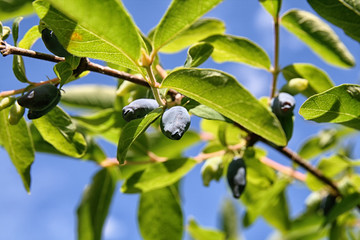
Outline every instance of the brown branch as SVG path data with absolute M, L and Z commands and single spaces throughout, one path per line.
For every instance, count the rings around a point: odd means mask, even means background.
M 336 196 L 341 196 L 341 194 L 338 188 L 334 182 L 330 179 L 328 178 L 317 168 L 308 163 L 307 161 L 300 157 L 297 153 L 286 147 L 275 147 L 273 146 L 275 149 L 305 169 L 313 175 L 318 179 L 326 184 L 331 187 L 332 190 Z

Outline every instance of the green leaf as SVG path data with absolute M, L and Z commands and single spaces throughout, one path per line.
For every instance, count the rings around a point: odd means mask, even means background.
M 34 12 L 31 4 L 33 0 L 23 0 L 9 1 L 3 0 L 1 1 L 0 2 L 0 21 L 4 21 L 9 20 L 15 17 L 28 15 Z
M 224 232 L 218 230 L 206 228 L 204 228 L 198 225 L 198 224 L 194 219 L 190 219 L 187 228 L 187 230 L 192 238 L 192 239 L 197 240 L 226 240 Z
M 350 134 L 355 132 L 347 128 L 345 129 L 326 129 L 321 131 L 316 135 L 312 137 L 307 140 L 302 144 L 298 153 L 301 157 L 307 159 L 311 159 L 334 148 L 342 137 Z
M 17 42 L 18 38 L 19 30 L 19 25 L 23 18 L 24 17 L 17 17 L 14 21 L 12 27 L 12 33 L 15 47 L 16 46 L 18 46 Z
M 155 190 L 141 194 L 138 210 L 138 221 L 141 234 L 144 240 L 181 240 L 183 231 L 183 216 L 179 197 L 176 189 L 173 185 L 169 187 Z
M 239 233 L 238 233 L 240 225 L 239 221 L 240 217 L 238 211 L 235 204 L 232 200 L 228 199 L 225 199 L 222 204 L 221 211 L 221 225 L 226 237 L 226 239 L 233 240 L 239 240 Z
M 212 54 L 213 60 L 220 63 L 223 62 L 237 62 L 247 64 L 253 67 L 255 67 L 269 70 L 271 67 L 271 63 L 269 58 L 267 54 L 263 49 L 253 42 L 245 38 L 228 35 L 214 35 L 202 40 L 210 44 L 215 48 Z
M 38 26 L 36 25 L 34 26 L 28 30 L 24 36 L 21 40 L 18 45 L 20 48 L 29 49 L 30 49 L 35 42 L 41 37 L 41 35 L 38 29 Z
M 205 19 L 199 19 L 188 28 L 180 33 L 177 37 L 161 48 L 160 52 L 171 53 L 179 51 L 212 35 L 225 33 L 225 26 L 223 22 L 219 20 L 215 19 L 203 18 Z
M 325 61 L 330 64 L 340 67 L 349 68 L 347 67 L 352 67 L 356 64 L 354 58 L 352 55 L 341 41 L 334 31 L 324 22 L 322 20 L 311 13 L 304 11 L 294 9 L 296 10 L 291 10 L 284 14 L 281 20 L 281 24 L 290 32 L 296 36 L 306 44 L 317 54 Z
M 301 92 L 301 93 L 307 97 L 309 97 L 317 93 L 320 93 L 334 86 L 332 81 L 326 73 L 322 70 L 313 65 L 304 63 L 295 63 L 285 67 L 281 71 L 284 77 L 288 82 L 292 79 L 297 78 L 302 78 L 308 80 L 308 88 Z
M 125 161 L 126 154 L 129 148 L 134 142 L 150 125 L 153 122 L 163 113 L 163 108 L 159 108 L 154 110 L 145 116 L 144 118 L 138 119 L 133 120 L 126 124 L 123 129 L 118 143 L 117 154 L 117 158 L 121 164 Z
M 101 170 L 93 177 L 91 185 L 86 188 L 83 194 L 81 202 L 77 210 L 78 224 L 77 222 L 78 238 L 80 240 L 100 240 L 101 238 L 103 226 L 108 213 L 114 191 L 115 191 L 117 180 L 117 173 L 115 168 L 105 168 Z
M 69 115 L 64 112 L 61 108 L 57 107 L 48 113 L 40 118 L 32 120 L 34 124 L 45 141 L 49 143 L 59 151 L 67 155 L 72 157 L 79 158 L 83 156 L 86 150 L 86 142 L 82 134 L 76 131 L 76 127 L 73 123 Z
M 325 158 L 321 159 L 317 168 L 327 177 L 331 179 L 336 177 L 336 176 L 344 171 L 348 168 L 351 167 L 351 163 L 346 157 L 339 155 L 335 155 L 328 158 Z M 314 191 L 320 190 L 321 189 L 325 187 L 324 183 L 312 174 L 308 173 L 306 179 L 306 183 L 309 188 Z
M 31 166 L 34 160 L 34 147 L 31 135 L 28 127 L 23 117 L 16 125 L 10 125 L 8 121 L 9 108 L 0 111 L 0 141 L 3 145 L 5 149 L 8 153 L 12 162 L 20 175 L 26 191 L 30 192 L 30 187 L 31 179 L 30 172 Z
M 5 41 L 9 36 L 11 32 L 11 29 L 7 26 L 3 26 L 3 32 L 1 38 L 1 39 Z
M 259 0 L 262 5 L 273 17 L 273 18 L 277 18 L 279 14 L 281 8 L 282 0 Z
M 186 61 L 184 65 L 186 67 L 196 67 L 200 65 L 208 59 L 211 55 L 214 49 L 212 45 L 204 42 L 200 43 L 198 43 L 194 45 L 189 48 Z
M 26 74 L 24 62 L 22 56 L 18 55 L 13 55 L 13 64 L 12 69 L 13 67 L 13 72 L 16 78 L 21 82 L 25 83 L 29 82 L 26 76 Z
M 199 136 L 196 132 L 192 131 L 189 130 L 179 141 L 174 141 L 170 139 L 165 136 L 160 132 L 156 132 L 148 135 L 149 149 L 152 152 L 159 156 L 165 157 L 172 158 L 180 157 L 183 152 L 189 147 L 190 147 L 199 141 L 200 141 L 200 137 Z M 168 147 L 171 146 L 171 148 Z
M 360 129 L 360 86 L 351 84 L 344 84 L 339 86 L 332 88 L 322 93 L 314 95 L 304 102 L 299 111 L 300 115 L 301 115 L 307 120 L 311 120 L 319 123 L 324 122 L 338 123 L 351 128 Z
M 77 85 L 68 86 L 64 87 L 64 92 L 61 98 L 61 103 L 74 107 L 90 108 L 99 109 L 112 108 L 114 105 L 116 88 L 112 86 L 105 85 L 85 84 L 79 84 Z
M 61 44 L 71 53 L 77 56 L 94 58 L 121 65 L 139 72 L 138 63 L 142 41 L 137 29 L 130 16 L 120 1 L 113 0 L 99 1 L 94 0 L 88 1 L 82 0 L 78 1 L 66 0 L 53 0 L 49 1 L 57 8 L 50 7 L 47 1 L 38 0 L 33 3 L 35 10 L 38 15 L 54 32 Z
M 58 62 L 54 67 L 54 71 L 57 76 L 60 80 L 61 86 L 65 84 L 71 78 L 73 74 L 73 71 L 71 65 L 67 62 Z
M 149 164 L 149 166 L 143 170 L 135 173 L 129 178 L 125 181 L 121 188 L 121 191 L 127 193 L 131 193 L 146 192 L 165 187 L 170 185 L 176 182 L 180 179 L 186 174 L 195 166 L 197 162 L 193 159 L 181 158 L 176 159 L 172 159 L 165 162 L 160 162 L 152 164 Z
M 171 4 L 167 11 L 156 28 L 154 34 L 153 40 L 154 50 L 156 52 L 165 45 L 179 36 L 184 30 L 188 29 L 203 15 L 209 11 L 223 0 L 209 0 L 205 1 L 191 0 L 174 0 Z
M 340 216 L 340 215 L 349 211 L 354 208 L 358 205 L 360 204 L 360 193 L 357 193 L 357 192 L 350 195 L 346 196 L 338 203 L 334 206 L 326 217 L 326 218 L 323 225 L 325 225 L 332 222 L 336 220 L 336 218 Z
M 161 87 L 166 88 L 171 88 L 197 101 L 202 104 L 206 105 L 241 125 L 247 129 L 276 144 L 282 146 L 286 145 L 286 137 L 279 122 L 273 113 L 272 113 L 244 88 L 236 79 L 229 75 L 220 71 L 208 69 L 194 69 L 180 68 L 170 73 L 163 81 Z
M 357 41 L 360 42 L 360 5 L 359 1 L 349 0 L 328 0 L 325 2 L 321 0 L 308 0 L 308 2 L 315 11 L 322 17 L 331 23 L 339 27 L 344 30 L 345 34 Z

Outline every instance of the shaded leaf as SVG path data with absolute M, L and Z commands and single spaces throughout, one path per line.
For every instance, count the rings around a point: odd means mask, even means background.
M 28 15 L 34 12 L 31 4 L 33 0 L 25 0 L 9 1 L 3 0 L 1 1 L 0 2 L 0 21 L 4 21 L 9 20 L 15 17 Z
M 107 108 L 112 108 L 114 104 L 116 95 L 115 96 L 116 88 L 111 86 L 106 85 L 84 84 L 77 84 L 79 85 L 68 86 L 64 87 L 64 93 L 62 94 L 61 103 L 71 106 L 75 107 L 96 108 L 104 109 Z
M 321 0 L 308 0 L 308 2 L 313 9 L 322 17 L 328 21 L 344 30 L 345 34 L 357 41 L 360 42 L 360 4 L 358 1 L 348 0 L 328 0 L 325 2 Z
M 19 81 L 24 83 L 29 82 L 26 76 L 24 62 L 22 56 L 18 55 L 13 55 L 13 64 L 12 66 L 13 72 L 15 76 Z M 17 43 L 19 30 L 19 25 L 23 18 L 24 17 L 19 17 L 15 19 L 12 26 L 12 34 L 13 36 L 14 44 L 17 48 L 18 45 L 18 41 Z
M 138 221 L 141 234 L 144 240 L 181 240 L 183 231 L 183 216 L 179 198 L 175 186 L 172 186 L 155 190 L 141 194 L 138 210 Z
M 239 221 L 240 217 L 238 211 L 234 202 L 229 199 L 225 199 L 222 204 L 221 213 L 221 217 L 220 215 L 222 229 L 225 233 L 226 239 L 233 240 L 240 240 L 239 233 L 240 222 Z
M 142 41 L 137 29 L 131 18 L 120 1 L 113 0 L 99 1 L 94 0 L 90 1 L 54 0 L 50 1 L 56 8 L 50 7 L 48 2 L 42 0 L 38 0 L 33 3 L 36 12 L 41 20 L 43 20 L 54 32 L 61 44 L 71 53 L 77 56 L 84 57 L 89 57 L 121 65 L 139 72 L 138 61 L 140 57 L 140 50 Z
M 206 105 L 241 125 L 247 129 L 278 145 L 282 146 L 286 145 L 286 137 L 279 122 L 273 113 L 272 113 L 244 88 L 238 81 L 228 74 L 216 70 L 206 69 L 190 69 L 182 68 L 171 72 L 163 81 L 161 87 L 171 88 L 197 101 L 202 104 Z M 258 116 L 262 116 L 260 119 Z
M 136 172 L 129 178 L 125 181 L 121 188 L 121 191 L 127 193 L 131 193 L 146 192 L 168 186 L 176 182 L 180 179 L 186 174 L 195 166 L 197 162 L 193 159 L 181 158 L 176 159 L 172 159 L 165 162 L 161 162 L 150 164 L 144 170 Z
M 336 218 L 340 216 L 340 215 L 349 211 L 354 208 L 358 205 L 360 204 L 360 194 L 356 192 L 347 196 L 346 196 L 331 209 L 324 222 L 324 225 L 328 223 L 330 223 L 336 220 Z
M 34 119 L 33 122 L 35 126 L 45 141 L 49 143 L 59 151 L 69 156 L 73 157 L 78 158 L 82 157 L 86 150 L 86 142 L 82 134 L 76 131 L 76 127 L 71 120 L 70 116 L 65 113 L 61 108 L 56 107 L 45 115 L 37 119 Z
M 91 185 L 87 186 L 83 194 L 81 202 L 77 210 L 78 223 L 77 221 L 78 239 L 81 240 L 100 240 L 102 235 L 103 226 L 108 213 L 112 198 L 116 185 L 118 175 L 117 170 L 119 169 L 111 168 L 105 168 L 101 170 L 93 177 Z
M 355 63 L 354 58 L 333 30 L 324 22 L 319 18 L 309 12 L 294 9 L 289 11 L 283 15 L 281 19 L 281 23 L 288 31 L 292 33 L 296 36 L 306 44 L 325 61 L 330 64 L 340 67 L 353 67 Z
M 202 227 L 198 225 L 198 224 L 194 219 L 190 219 L 187 228 L 187 230 L 192 238 L 192 239 L 197 240 L 223 240 L 227 239 L 225 236 L 224 232 L 218 230 L 207 228 Z
M 271 66 L 270 60 L 267 54 L 263 49 L 253 42 L 245 38 L 238 37 L 229 35 L 214 35 L 202 40 L 210 44 L 215 48 L 212 54 L 212 58 L 217 62 L 237 62 L 247 64 L 251 66 L 269 70 Z
M 151 123 L 155 121 L 163 112 L 162 108 L 157 108 L 145 116 L 144 118 L 138 119 L 133 120 L 126 124 L 123 129 L 118 143 L 117 154 L 117 158 L 120 163 L 123 163 L 125 159 L 126 155 L 127 152 L 129 148 L 140 135 L 149 127 Z
M 160 49 L 160 52 L 171 53 L 179 51 L 212 35 L 224 33 L 225 29 L 225 25 L 222 21 L 215 19 L 206 18 L 202 19 L 199 19 L 188 28 L 180 33 L 175 39 L 170 42 Z
M 210 44 L 202 42 L 194 45 L 189 48 L 186 61 L 184 65 L 186 67 L 196 67 L 200 65 L 208 59 L 211 55 L 213 51 L 213 46 Z
M 30 192 L 30 187 L 31 179 L 30 172 L 31 166 L 34 160 L 34 147 L 31 135 L 28 127 L 23 117 L 16 125 L 10 125 L 8 121 L 9 108 L 0 111 L 0 141 L 9 155 L 12 162 L 20 175 L 26 191 Z
M 338 123 L 351 128 L 360 129 L 360 86 L 351 84 L 344 84 L 339 86 L 332 88 L 322 93 L 314 95 L 304 102 L 299 111 L 300 115 L 301 115 L 307 120 L 311 120 L 319 123 L 324 122 Z
M 308 80 L 308 87 L 300 93 L 308 97 L 317 93 L 320 93 L 334 86 L 333 82 L 325 72 L 317 67 L 310 64 L 302 63 L 295 63 L 285 67 L 281 71 L 284 77 L 288 82 L 292 79 L 297 78 L 302 78 Z
M 175 39 L 185 30 L 189 29 L 199 18 L 218 4 L 223 0 L 209 0 L 205 1 L 189 0 L 173 0 L 167 11 L 156 28 L 154 33 L 153 40 L 154 50 L 155 52 L 171 41 Z
M 72 76 L 73 72 L 73 70 L 71 66 L 68 62 L 58 62 L 54 67 L 54 71 L 57 76 L 60 80 L 60 85 L 62 86 L 67 82 L 69 81 Z

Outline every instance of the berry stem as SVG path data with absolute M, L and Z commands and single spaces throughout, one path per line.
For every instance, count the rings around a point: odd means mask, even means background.
M 280 40 L 279 29 L 279 17 L 278 14 L 275 18 L 274 16 L 274 66 L 272 70 L 272 77 L 273 75 L 272 82 L 271 91 L 270 95 L 270 99 L 272 99 L 275 95 L 277 82 L 277 78 L 280 71 L 279 68 L 279 44 Z
M 156 80 L 152 69 L 151 64 L 150 66 L 146 66 L 145 68 L 147 72 L 149 79 L 149 84 L 155 99 L 158 103 L 161 106 L 165 106 L 165 102 L 162 100 L 158 89 L 158 85 L 159 85 Z

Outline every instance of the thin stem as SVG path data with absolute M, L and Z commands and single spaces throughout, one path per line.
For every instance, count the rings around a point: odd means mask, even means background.
M 280 39 L 279 32 L 279 18 L 277 15 L 274 19 L 274 66 L 272 70 L 272 76 L 273 76 L 271 89 L 270 98 L 273 98 L 275 95 L 277 83 L 277 79 L 279 72 L 279 43 Z
M 165 104 L 163 100 L 162 100 L 158 89 L 158 85 L 159 85 L 156 80 L 152 69 L 151 64 L 150 66 L 146 66 L 145 68 L 147 72 L 149 79 L 150 83 L 149 84 L 156 101 L 157 101 L 160 106 L 165 106 Z

